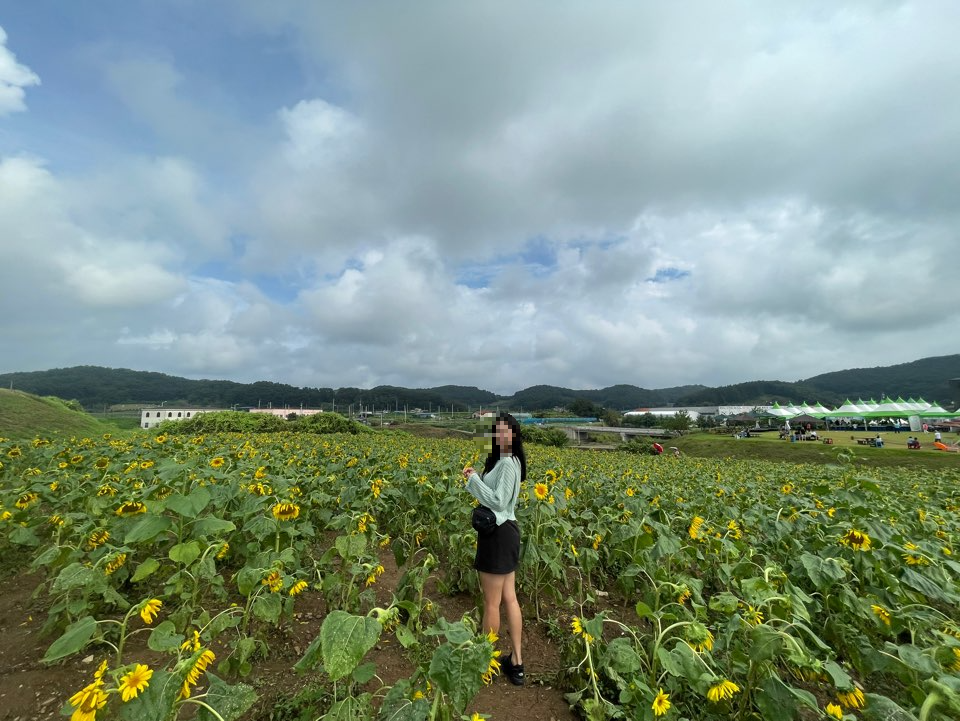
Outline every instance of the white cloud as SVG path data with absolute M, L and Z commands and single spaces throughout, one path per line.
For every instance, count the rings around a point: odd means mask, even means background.
M 18 62 L 13 52 L 6 47 L 7 35 L 2 26 L 0 26 L 0 117 L 7 114 L 25 110 L 26 106 L 24 101 L 25 93 L 24 89 L 31 86 L 40 85 L 40 77 L 26 66 Z
M 956 3 L 809 3 L 789 8 L 762 2 L 580 5 L 572 3 L 428 3 L 409 8 L 280 0 L 247 5 L 247 26 L 225 10 L 231 28 L 273 52 L 298 53 L 297 78 L 252 120 L 236 118 L 238 103 L 215 79 L 235 71 L 224 37 L 199 58 L 157 38 L 148 50 L 101 51 L 100 63 L 121 128 L 137 127 L 142 147 L 84 170 L 24 157 L 0 158 L 0 242 L 5 244 L 0 288 L 21 298 L 25 316 L 12 335 L 27 352 L 0 356 L 12 368 L 86 362 L 143 367 L 144 358 L 166 372 L 334 386 L 473 384 L 506 393 L 537 382 L 592 388 L 622 382 L 650 387 L 807 376 L 852 365 L 893 363 L 952 351 L 960 322 L 931 300 L 951 285 L 959 221 L 953 196 L 960 185 L 960 106 L 952 99 L 960 48 L 950 34 L 960 14 Z

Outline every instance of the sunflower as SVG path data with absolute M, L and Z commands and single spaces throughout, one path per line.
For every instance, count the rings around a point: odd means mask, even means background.
M 559 475 L 557 471 L 553 469 L 548 469 L 545 473 L 545 480 L 550 486 L 556 483 L 559 477 Z
M 199 631 L 195 630 L 192 631 L 192 638 L 190 635 L 188 629 L 188 635 L 184 642 L 181 644 L 180 649 L 186 651 L 191 651 L 195 652 L 200 650 L 201 646 L 200 641 Z
M 854 687 L 851 691 L 839 691 L 837 695 L 838 699 L 842 705 L 848 708 L 857 709 L 863 708 L 865 705 L 865 699 L 863 693 L 859 688 Z
M 196 686 L 202 673 L 204 673 L 206 669 L 216 658 L 213 652 L 208 649 L 202 651 L 193 664 L 190 670 L 187 674 L 181 689 L 181 698 L 189 698 L 191 694 L 191 686 Z
M 127 558 L 127 553 L 120 553 L 109 562 L 107 564 L 104 570 L 105 575 L 111 575 L 125 565 Z
M 146 689 L 154 672 L 148 666 L 141 664 L 136 664 L 134 669 L 121 677 L 119 689 L 121 693 L 122 700 L 125 702 L 137 697 L 139 693 Z
M 742 532 L 740 527 L 736 520 L 730 520 L 727 525 L 728 532 L 731 537 L 735 539 L 740 539 L 742 536 Z
M 105 530 L 97 530 L 90 535 L 87 541 L 87 546 L 89 550 L 93 550 L 102 545 L 110 538 L 109 532 Z
M 836 719 L 841 720 L 843 716 L 843 712 L 840 706 L 831 702 L 826 705 L 825 711 L 827 715 Z
M 300 580 L 294 583 L 289 592 L 290 597 L 296 596 L 308 587 L 308 583 L 304 580 Z
M 707 696 L 710 701 L 717 703 L 723 700 L 732 698 L 735 694 L 740 692 L 740 687 L 731 681 L 725 679 L 711 686 L 708 691 Z
M 159 444 L 162 444 L 166 442 L 168 437 L 164 434 L 159 435 L 155 437 L 155 442 Z
M 840 540 L 841 545 L 849 546 L 856 551 L 869 551 L 871 548 L 871 539 L 867 533 L 856 529 L 849 529 Z
M 549 489 L 546 483 L 539 482 L 534 485 L 534 493 L 536 498 L 540 501 L 544 501 L 547 497 L 549 493 Z
M 147 512 L 146 505 L 139 501 L 128 501 L 117 508 L 115 512 L 116 516 L 128 516 Z
M 701 653 L 712 650 L 714 641 L 714 637 L 711 631 L 705 626 L 698 622 L 692 622 L 686 627 L 685 636 L 687 642 L 690 647 Z
M 71 717 L 71 721 L 95 721 L 97 711 L 103 708 L 108 700 L 108 696 L 102 689 L 102 680 L 98 679 L 85 687 L 70 698 L 69 702 L 75 709 Z
M 253 495 L 262 496 L 272 495 L 272 488 L 268 485 L 266 485 L 261 482 L 258 482 L 247 486 L 247 490 Z
M 482 678 L 485 684 L 489 685 L 492 681 L 494 676 L 499 674 L 500 670 L 500 664 L 498 660 L 500 654 L 500 650 L 492 650 L 486 671 L 482 674 Z
M 38 500 L 38 494 L 34 492 L 30 492 L 20 495 L 14 505 L 19 509 L 23 510 L 27 508 L 32 504 Z
M 225 463 L 224 457 L 218 457 L 213 458 L 210 462 L 210 466 L 215 469 L 221 468 Z
M 568 486 L 564 491 L 564 496 L 567 501 L 568 501 L 575 496 L 574 491 L 572 491 Z
M 109 464 L 109 458 L 101 457 L 96 461 L 94 465 L 98 470 L 102 470 L 106 469 Z
M 162 602 L 157 599 L 152 599 L 145 602 L 141 608 L 140 615 L 145 624 L 151 624 L 162 606 Z
M 284 583 L 281 575 L 278 571 L 273 570 L 261 581 L 261 585 L 267 585 L 272 593 L 276 593 L 282 590 Z
M 680 591 L 677 597 L 677 603 L 682 605 L 692 597 L 692 593 L 686 585 L 680 586 Z
M 746 622 L 751 625 L 756 626 L 763 624 L 764 618 L 762 610 L 748 604 L 746 613 L 744 615 Z
M 881 606 L 875 604 L 870 607 L 875 616 L 887 626 L 891 626 L 891 617 L 888 610 Z
M 700 531 L 701 527 L 705 521 L 705 519 L 699 516 L 695 516 L 691 522 L 688 531 L 689 537 L 693 540 L 697 540 L 700 536 Z
M 222 560 L 228 553 L 230 549 L 230 545 L 228 542 L 224 542 L 218 551 L 215 556 L 216 560 Z
M 272 513 L 275 519 L 279 521 L 287 521 L 295 519 L 300 515 L 300 508 L 297 504 L 285 502 L 281 502 L 274 505 L 272 509 Z
M 574 616 L 571 622 L 571 628 L 574 636 L 581 636 L 588 644 L 595 640 L 593 636 L 585 630 L 579 617 Z
M 669 700 L 669 694 L 664 693 L 663 689 L 661 687 L 653 702 L 651 707 L 656 717 L 665 715 L 671 706 L 671 702 Z

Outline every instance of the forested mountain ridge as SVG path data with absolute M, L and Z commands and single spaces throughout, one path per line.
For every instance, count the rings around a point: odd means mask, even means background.
M 960 354 L 932 357 L 890 366 L 851 369 L 823 374 L 792 383 L 779 381 L 755 381 L 714 388 L 707 388 L 679 399 L 677 405 L 735 404 L 742 405 L 760 404 L 772 401 L 785 402 L 819 402 L 829 406 L 838 405 L 848 398 L 855 401 L 859 398 L 878 400 L 885 395 L 922 398 L 928 401 L 949 404 L 960 402 L 960 390 L 951 387 L 947 380 L 960 378 Z
M 587 400 L 599 407 L 623 411 L 643 407 L 665 406 L 752 405 L 770 402 L 820 402 L 829 406 L 841 403 L 846 398 L 879 398 L 886 393 L 950 404 L 960 401 L 960 390 L 950 387 L 947 379 L 960 378 L 960 354 L 928 358 L 893 366 L 836 371 L 796 382 L 755 381 L 713 388 L 697 385 L 658 389 L 646 389 L 631 385 L 616 385 L 600 389 L 576 390 L 546 385 L 532 386 L 506 397 L 475 387 L 452 385 L 421 389 L 386 386 L 371 388 L 310 388 L 265 381 L 246 384 L 223 380 L 193 380 L 156 372 L 88 366 L 0 374 L 0 387 L 19 389 L 33 394 L 79 401 L 89 411 L 120 404 L 139 406 L 180 403 L 197 407 L 272 406 L 276 408 L 329 407 L 334 403 L 338 410 L 353 406 L 395 409 L 411 408 L 458 410 L 494 405 L 530 411 L 568 406 L 577 399 Z

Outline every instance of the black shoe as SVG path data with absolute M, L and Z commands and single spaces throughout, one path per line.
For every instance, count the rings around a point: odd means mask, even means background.
M 524 668 L 523 664 L 513 664 L 512 661 L 512 653 L 504 658 L 501 664 L 505 675 L 514 686 L 524 686 Z

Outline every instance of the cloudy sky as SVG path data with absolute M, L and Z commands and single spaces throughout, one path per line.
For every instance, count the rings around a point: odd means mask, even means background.
M 958 351 L 957 277 L 960 257 L 960 4 L 951 0 L 752 2 L 319 2 L 308 0 L 110 0 L 94 3 L 0 0 L 0 373 L 89 364 L 240 381 L 270 380 L 308 386 L 466 384 L 506 394 L 539 382 L 583 389 L 628 383 L 650 388 L 767 379 L 794 380 L 849 367 L 885 365 Z

